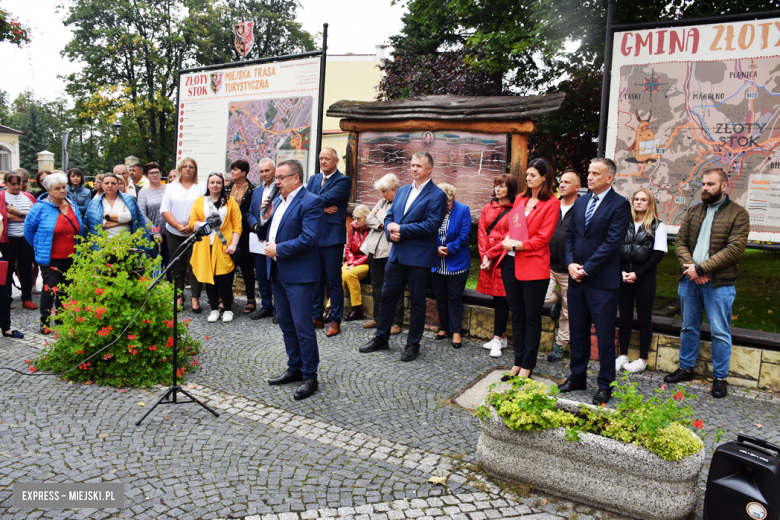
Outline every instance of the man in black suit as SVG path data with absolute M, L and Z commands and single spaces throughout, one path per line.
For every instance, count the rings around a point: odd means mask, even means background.
M 607 403 L 611 397 L 611 384 L 615 379 L 615 322 L 621 278 L 619 250 L 625 239 L 631 218 L 630 203 L 611 188 L 616 172 L 616 165 L 611 159 L 596 158 L 591 161 L 588 171 L 588 186 L 590 193 L 578 199 L 574 204 L 572 217 L 566 236 L 566 262 L 569 273 L 568 301 L 570 326 L 571 372 L 566 382 L 560 386 L 561 393 L 585 389 L 588 363 L 590 356 L 590 331 L 591 323 L 595 324 L 598 343 L 600 367 L 598 382 L 599 389 L 593 400 L 593 404 Z

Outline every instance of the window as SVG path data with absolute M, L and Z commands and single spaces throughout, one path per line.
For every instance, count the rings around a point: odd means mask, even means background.
M 6 148 L 0 145 L 0 172 L 11 172 L 11 155 L 10 151 Z

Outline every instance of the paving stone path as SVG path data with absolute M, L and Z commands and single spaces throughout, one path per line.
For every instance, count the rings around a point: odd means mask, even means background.
M 266 379 L 283 371 L 286 365 L 281 333 L 269 320 L 252 321 L 240 313 L 245 301 L 236 301 L 234 323 L 206 323 L 206 314 L 183 313 L 192 319 L 191 333 L 203 342 L 199 370 L 187 377 L 193 394 L 221 413 L 218 419 L 193 404 L 157 408 L 139 428 L 134 425 L 148 407 L 162 395 L 164 388 L 127 390 L 72 384 L 49 377 L 24 377 L 0 370 L 0 515 L 4 518 L 186 518 L 306 519 L 310 518 L 375 519 L 411 518 L 469 520 L 500 518 L 547 519 L 620 517 L 553 497 L 539 490 L 521 497 L 472 472 L 480 423 L 467 411 L 449 403 L 449 398 L 488 369 L 512 364 L 511 348 L 498 360 L 489 357 L 479 341 L 466 341 L 458 351 L 425 333 L 421 356 L 413 363 L 398 362 L 405 334 L 391 338 L 391 350 L 362 356 L 356 349 L 373 334 L 358 323 L 343 323 L 341 334 L 331 339 L 318 332 L 321 355 L 320 391 L 307 401 L 292 400 L 293 386 L 268 387 Z M 709 396 L 707 384 L 693 383 L 690 390 L 701 398 L 692 403 L 705 424 L 726 431 L 722 443 L 743 432 L 780 444 L 780 398 L 764 392 L 732 389 L 728 398 L 716 401 Z M 126 502 L 123 509 L 25 510 L 12 508 L 13 482 L 123 482 Z M 0 365 L 25 369 L 24 360 L 35 357 L 46 339 L 36 332 L 38 313 L 20 309 L 18 299 L 12 311 L 12 323 L 28 336 L 23 340 L 0 339 Z M 646 373 L 636 378 L 645 396 L 658 387 L 664 374 Z M 566 376 L 567 367 L 540 360 L 536 373 L 554 378 Z M 590 390 L 569 395 L 587 403 L 595 390 L 596 363 L 589 368 Z M 446 486 L 426 482 L 431 476 L 447 476 Z M 703 491 L 710 457 L 699 480 Z M 708 456 L 715 438 L 707 438 Z

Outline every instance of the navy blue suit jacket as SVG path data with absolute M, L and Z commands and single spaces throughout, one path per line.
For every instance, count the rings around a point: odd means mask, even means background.
M 317 244 L 317 238 L 323 218 L 323 204 L 320 198 L 308 192 L 303 186 L 284 213 L 280 222 L 275 239 L 277 254 L 276 261 L 279 274 L 279 279 L 283 284 L 292 283 L 308 283 L 320 281 L 320 267 L 319 248 Z M 274 200 L 273 215 L 265 224 L 269 232 L 272 221 L 282 201 L 280 196 Z M 271 279 L 271 268 L 273 260 L 270 256 L 267 260 L 267 276 Z
M 248 214 L 247 215 L 247 221 L 249 224 L 249 229 L 254 232 L 256 224 L 260 226 L 257 228 L 258 238 L 263 242 L 266 238 L 268 226 L 261 226 L 261 221 L 260 208 L 261 210 L 263 197 L 273 188 L 273 183 L 270 188 L 265 188 L 261 179 L 260 183 L 253 192 Z
M 438 250 L 438 231 L 446 213 L 447 195 L 431 181 L 429 181 L 404 215 L 404 210 L 412 188 L 412 184 L 400 187 L 397 191 L 392 204 L 385 218 L 385 231 L 391 246 L 389 260 L 408 266 L 427 267 L 432 268 L 439 266 Z M 392 223 L 398 223 L 400 227 L 400 242 L 391 241 L 387 232 L 387 226 Z
M 625 239 L 631 219 L 630 203 L 612 189 L 606 195 L 592 216 L 589 225 L 585 228 L 585 214 L 593 194 L 588 194 L 577 199 L 572 210 L 573 214 L 571 218 L 565 241 L 566 249 L 566 266 L 572 263 L 581 264 L 587 274 L 581 282 L 570 281 L 570 285 L 580 283 L 583 287 L 590 287 L 606 289 L 619 289 L 621 281 L 620 258 L 619 250 Z
M 347 207 L 352 190 L 352 180 L 337 170 L 328 178 L 324 186 L 321 186 L 323 174 L 319 173 L 310 178 L 306 187 L 309 192 L 320 197 L 323 202 L 323 207 L 337 206 L 337 212 L 333 214 L 325 214 L 318 241 L 318 245 L 323 247 L 328 246 L 345 244 L 347 232 L 346 225 Z

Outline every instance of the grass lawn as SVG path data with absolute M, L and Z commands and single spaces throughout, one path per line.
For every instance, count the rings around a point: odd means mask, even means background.
M 733 309 L 732 323 L 734 327 L 780 333 L 780 252 L 762 251 L 747 249 L 740 263 L 740 273 L 736 283 L 737 294 Z M 672 244 L 657 269 L 657 297 L 677 298 L 679 269 Z M 476 289 L 479 270 L 479 260 L 476 247 L 472 247 L 472 265 L 466 287 L 470 289 Z

